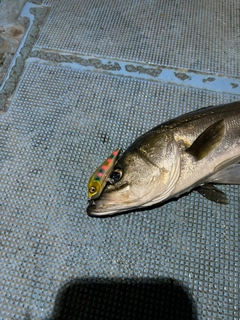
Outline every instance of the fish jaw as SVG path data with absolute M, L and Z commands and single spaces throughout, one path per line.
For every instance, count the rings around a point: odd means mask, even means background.
M 88 215 L 93 216 L 106 216 L 118 214 L 125 211 L 134 210 L 135 208 L 139 208 L 144 201 L 143 198 L 149 197 L 147 193 L 143 194 L 141 193 L 137 194 L 132 190 L 130 185 L 126 185 L 125 187 L 120 190 L 115 190 L 108 192 L 108 190 L 104 192 L 100 197 L 94 201 L 90 201 L 89 206 L 88 204 L 87 211 Z
M 150 200 L 151 193 L 145 191 L 145 194 L 140 193 L 139 195 L 135 194 L 131 189 L 129 185 L 121 191 L 109 192 L 105 192 L 97 199 L 89 202 L 89 204 L 87 208 L 87 212 L 89 216 L 110 216 L 119 214 L 127 211 L 131 211 L 137 208 L 141 208 L 144 204 Z
M 133 186 L 129 185 L 124 188 L 124 190 L 112 192 L 104 192 L 98 199 L 89 202 L 87 209 L 88 215 L 98 217 L 111 216 L 119 214 L 125 212 L 132 211 L 136 209 L 141 209 L 155 204 L 163 201 L 167 199 L 174 189 L 178 178 L 180 173 L 179 161 L 178 160 L 175 166 L 176 171 L 172 170 L 169 174 L 167 184 L 163 183 L 161 179 L 161 174 L 153 176 L 148 183 L 148 185 L 139 189 L 137 186 Z M 159 190 L 161 197 L 155 193 L 153 194 L 152 190 Z M 166 172 L 164 174 L 166 177 Z
M 97 201 L 90 201 L 88 206 L 87 209 L 87 213 L 89 216 L 96 217 L 111 216 L 116 215 L 122 212 L 133 210 L 138 207 L 139 209 L 139 206 L 134 205 L 134 202 L 131 203 L 129 202 L 126 204 L 124 199 L 122 199 L 122 202 L 116 202 L 115 199 L 104 199 L 104 197 L 102 198 L 97 199 Z M 119 199 L 119 194 L 118 197 Z
M 108 216 L 149 206 L 167 199 L 173 191 L 180 175 L 181 159 L 178 146 L 175 140 L 171 138 L 167 140 L 165 139 L 161 144 L 160 148 L 164 149 L 163 155 L 159 162 L 152 158 L 148 157 L 144 154 L 136 149 L 126 153 L 117 165 L 121 165 L 124 170 L 123 179 L 115 185 L 107 186 L 99 198 L 89 203 L 87 210 L 88 215 L 93 216 Z

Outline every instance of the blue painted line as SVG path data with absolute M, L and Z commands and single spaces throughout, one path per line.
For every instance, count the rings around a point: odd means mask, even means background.
M 58 55 L 65 56 L 69 58 L 79 57 L 83 63 L 71 62 L 57 62 L 53 60 L 51 61 L 32 57 L 28 58 L 27 63 L 36 62 L 34 63 L 55 64 L 81 71 L 95 71 L 121 76 L 154 81 L 160 81 L 166 83 L 195 88 L 232 94 L 240 95 L 240 78 L 234 78 L 222 75 L 203 73 L 170 67 L 150 65 L 117 60 L 118 59 L 110 59 L 67 53 L 46 50 L 49 56 L 50 53 Z M 108 69 L 108 66 L 114 66 L 116 64 L 119 68 Z M 32 49 L 44 52 L 46 51 L 36 47 Z M 93 64 L 91 65 L 92 60 Z

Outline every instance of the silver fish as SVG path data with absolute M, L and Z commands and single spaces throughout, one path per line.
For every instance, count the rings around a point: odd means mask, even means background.
M 100 196 L 94 203 L 90 203 L 87 209 L 87 213 L 92 216 L 106 216 L 154 205 L 179 196 L 196 188 L 203 195 L 209 199 L 221 203 L 228 203 L 225 195 L 212 184 L 240 184 L 240 101 L 232 103 L 204 108 L 180 116 L 157 126 L 137 139 L 123 154 L 119 159 L 110 177 L 113 183 L 107 185 Z

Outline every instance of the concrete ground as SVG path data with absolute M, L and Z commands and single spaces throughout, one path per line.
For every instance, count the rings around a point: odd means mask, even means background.
M 228 195 L 229 204 L 224 206 L 208 201 L 195 192 L 157 208 L 104 219 L 92 218 L 86 215 L 88 179 L 99 164 L 117 147 L 124 149 L 138 136 L 163 121 L 197 108 L 240 100 L 240 1 L 145 0 L 90 0 L 68 0 L 19 1 L 13 10 L 12 1 L 2 0 L 0 6 L 0 170 L 1 174 L 0 225 L 0 319 L 182 319 L 238 319 L 239 282 L 239 186 L 224 186 L 220 188 Z

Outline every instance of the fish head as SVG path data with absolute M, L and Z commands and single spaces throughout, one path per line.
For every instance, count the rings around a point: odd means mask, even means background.
M 174 187 L 177 179 L 180 173 L 180 156 L 178 147 L 172 136 L 162 135 L 149 134 L 142 139 L 138 140 L 120 157 L 113 170 L 110 176 L 111 183 L 107 184 L 100 197 L 93 201 L 90 201 L 87 211 L 90 216 L 103 216 L 114 215 L 126 211 L 134 210 L 134 209 L 152 205 L 163 200 L 170 194 Z

